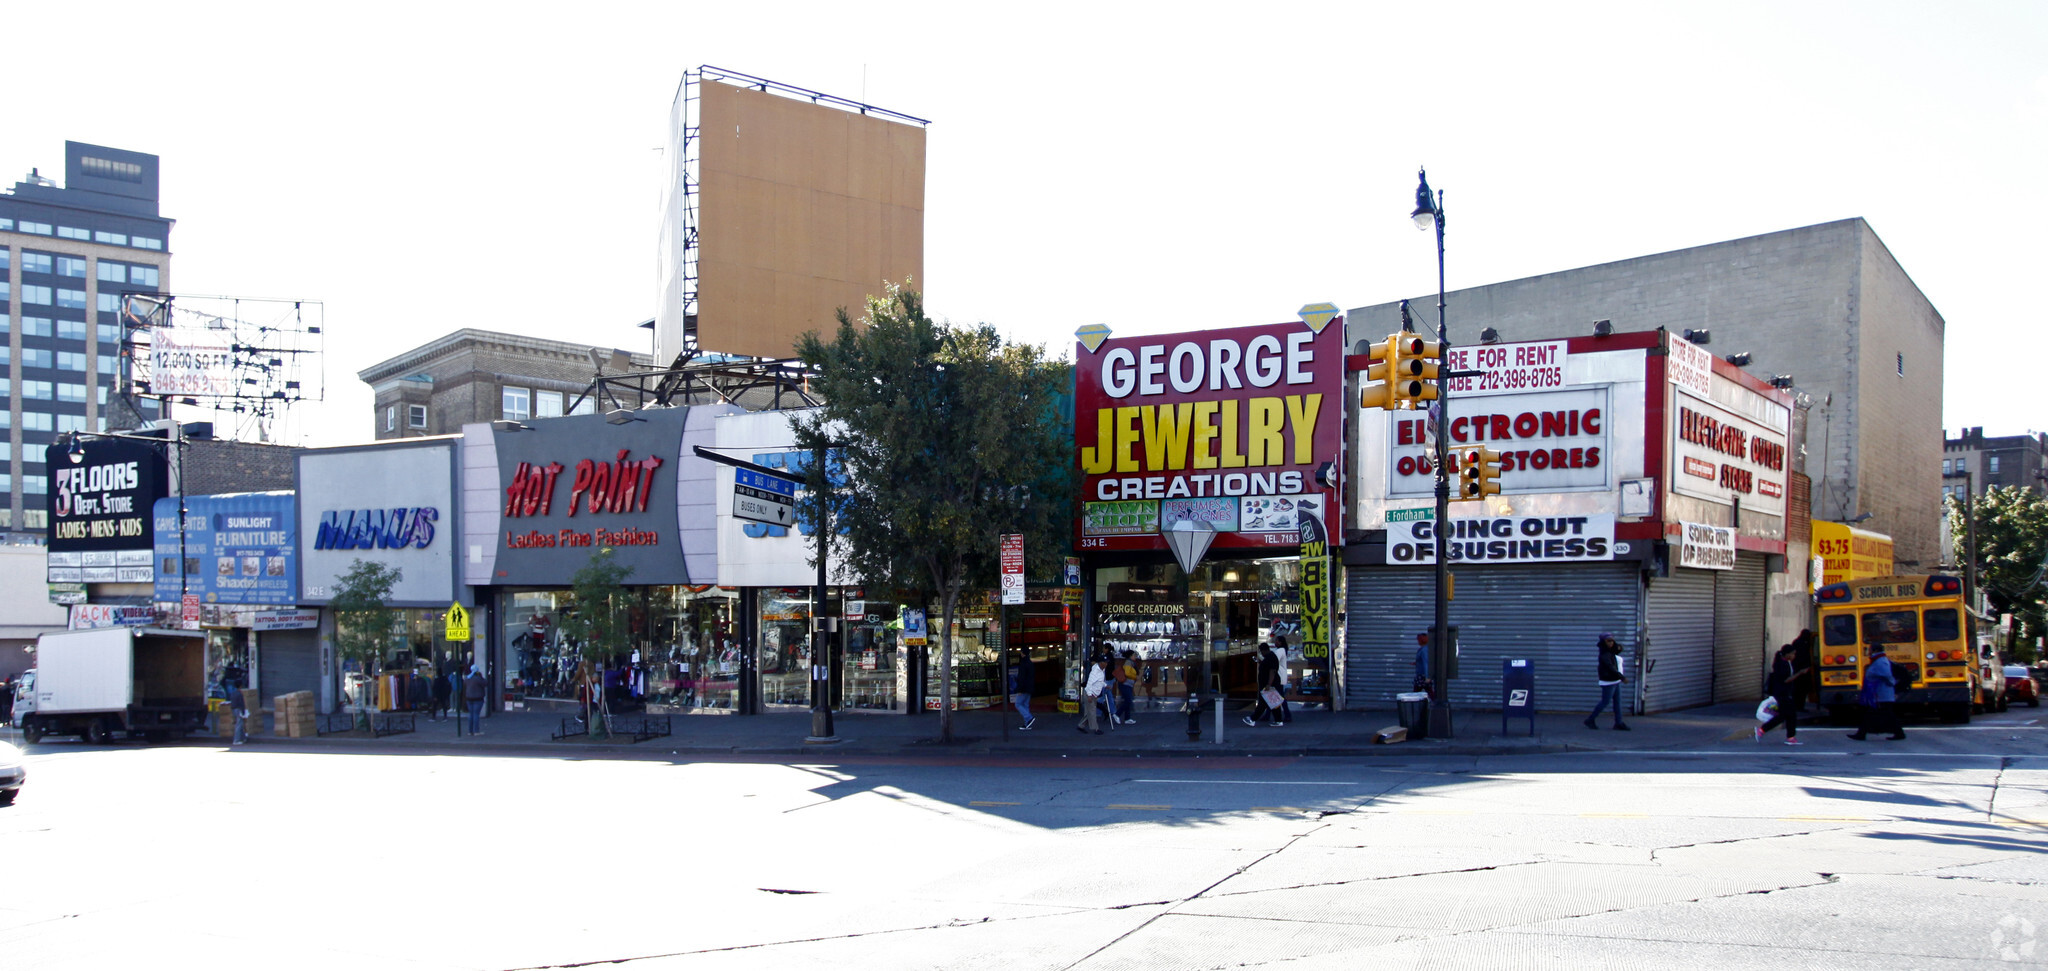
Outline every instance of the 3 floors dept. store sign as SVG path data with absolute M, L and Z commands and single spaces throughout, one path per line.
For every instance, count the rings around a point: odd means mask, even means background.
M 1367 542 L 1348 548 L 1347 692 L 1368 705 L 1410 688 L 1416 676 L 1414 636 L 1433 624 L 1435 543 L 1442 533 L 1455 586 L 1449 621 L 1457 631 L 1460 665 L 1450 684 L 1455 704 L 1497 706 L 1503 660 L 1533 661 L 1546 710 L 1590 708 L 1597 699 L 1594 646 L 1601 632 L 1615 633 L 1637 674 L 1654 657 L 1654 672 L 1634 679 L 1632 705 L 1660 710 L 1714 701 L 1716 672 L 1755 687 L 1762 674 L 1750 661 L 1762 642 L 1766 585 L 1758 552 L 1736 555 L 1730 508 L 1740 497 L 1745 550 L 1783 549 L 1785 426 L 1764 420 L 1782 394 L 1676 338 L 1655 331 L 1453 348 L 1451 367 L 1479 374 L 1454 380 L 1442 423 L 1452 458 L 1480 446 L 1500 453 L 1501 496 L 1451 504 L 1448 523 L 1434 521 L 1431 422 L 1420 414 L 1365 412 L 1359 421 L 1357 491 Z M 1724 535 L 1726 548 L 1707 549 L 1697 537 Z
M 1296 686 L 1326 691 L 1327 656 L 1303 665 L 1301 525 L 1305 513 L 1334 534 L 1340 530 L 1317 470 L 1327 464 L 1334 475 L 1343 444 L 1344 335 L 1341 318 L 1312 315 L 1304 322 L 1110 339 L 1107 327 L 1084 328 L 1076 355 L 1076 443 L 1084 496 L 1075 544 L 1082 556 L 1093 647 L 1135 651 L 1146 663 L 1147 691 L 1180 695 L 1188 660 L 1221 677 L 1232 690 L 1250 688 L 1252 651 L 1262 638 L 1285 637 Z M 1182 571 L 1165 537 L 1179 524 L 1209 541 L 1198 568 Z M 1328 571 L 1309 570 L 1307 577 L 1317 607 L 1325 607 L 1316 589 Z M 1327 652 L 1327 644 L 1311 643 L 1308 653 Z

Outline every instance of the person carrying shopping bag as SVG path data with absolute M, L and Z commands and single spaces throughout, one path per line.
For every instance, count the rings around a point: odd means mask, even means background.
M 1103 693 L 1107 682 L 1103 665 L 1098 661 L 1088 663 L 1080 699 L 1082 718 L 1077 730 L 1083 733 L 1104 734 L 1098 719 L 1098 699 Z

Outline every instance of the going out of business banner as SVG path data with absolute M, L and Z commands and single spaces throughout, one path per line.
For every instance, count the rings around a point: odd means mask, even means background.
M 1453 563 L 1500 563 L 1605 561 L 1614 559 L 1614 517 L 1611 513 L 1561 516 L 1487 517 L 1449 520 L 1446 538 L 1447 560 Z M 1390 565 L 1434 564 L 1437 521 L 1431 520 L 1387 523 L 1387 561 Z

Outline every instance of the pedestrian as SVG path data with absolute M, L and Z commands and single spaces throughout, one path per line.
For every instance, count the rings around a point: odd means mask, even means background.
M 1792 662 L 1796 670 L 1800 672 L 1791 686 L 1795 712 L 1804 713 L 1807 699 L 1814 694 L 1815 648 L 1815 638 L 1811 629 L 1802 629 L 1791 643 L 1793 650 Z
M 237 662 L 230 660 L 224 668 L 221 679 L 222 687 L 232 714 L 233 730 L 231 745 L 244 745 L 247 741 L 247 728 L 248 710 L 246 694 L 243 689 L 247 682 L 246 672 Z
M 1288 661 L 1288 644 L 1283 634 L 1275 633 L 1272 640 L 1272 649 L 1275 656 L 1279 682 L 1276 688 L 1282 697 L 1276 713 L 1278 721 L 1284 725 L 1293 722 L 1291 705 L 1287 697 L 1290 681 Z
M 1251 714 L 1242 719 L 1247 726 L 1254 726 L 1263 718 L 1270 718 L 1270 726 L 1278 728 L 1281 724 L 1278 713 L 1278 706 L 1270 702 L 1269 694 L 1278 697 L 1279 677 L 1279 662 L 1270 644 L 1261 641 L 1257 650 L 1254 685 L 1257 696 L 1256 704 Z
M 1084 683 L 1081 693 L 1082 718 L 1077 730 L 1083 733 L 1104 734 L 1098 719 L 1097 704 L 1107 682 L 1103 662 L 1093 661 L 1086 666 Z
M 1625 671 L 1625 660 L 1612 632 L 1602 632 L 1598 642 L 1598 669 L 1597 678 L 1600 689 L 1600 698 L 1592 712 L 1583 722 L 1588 729 L 1598 729 L 1596 719 L 1602 710 L 1612 706 L 1614 730 L 1631 730 L 1623 720 L 1622 711 L 1621 686 L 1628 681 Z
M 1135 725 L 1133 711 L 1137 679 L 1137 665 L 1135 652 L 1127 649 L 1115 664 L 1114 677 L 1114 687 L 1117 698 L 1119 710 L 1116 716 L 1120 723 L 1126 725 Z
M 1851 739 L 1864 740 L 1872 729 L 1890 729 L 1889 740 L 1900 740 L 1906 737 L 1896 711 L 1895 678 L 1892 665 L 1882 644 L 1871 644 L 1868 649 L 1873 656 L 1863 674 L 1863 686 L 1859 695 L 1862 720 L 1857 731 L 1849 735 Z
M 434 720 L 438 720 L 449 710 L 453 693 L 453 681 L 451 672 L 445 672 L 433 678 L 432 689 L 432 706 L 429 717 Z
M 463 696 L 468 712 L 468 730 L 471 735 L 481 735 L 480 724 L 487 693 L 487 684 L 479 669 L 473 665 L 463 683 Z
M 1416 635 L 1417 647 L 1414 658 L 1414 673 L 1413 690 L 1418 692 L 1433 693 L 1433 683 L 1430 677 L 1429 652 L 1429 632 L 1421 632 Z
M 1035 725 L 1035 718 L 1031 712 L 1031 702 L 1035 687 L 1035 667 L 1029 647 L 1019 651 L 1018 659 L 1011 667 L 1009 674 L 1009 690 L 1012 701 L 1022 719 L 1020 731 L 1030 731 Z
M 1796 688 L 1805 672 L 1796 667 L 1797 650 L 1796 643 L 1788 643 L 1779 648 L 1774 660 L 1767 684 L 1767 692 L 1777 703 L 1777 710 L 1773 717 L 1754 730 L 1754 737 L 1759 744 L 1769 731 L 1781 724 L 1785 725 L 1786 745 L 1800 745 L 1797 735 L 1797 713 Z

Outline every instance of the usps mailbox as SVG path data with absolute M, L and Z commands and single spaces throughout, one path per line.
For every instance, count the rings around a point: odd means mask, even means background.
M 1528 734 L 1533 737 L 1535 730 L 1536 699 L 1534 688 L 1533 663 L 1526 659 L 1503 659 L 1502 705 L 1503 723 L 1502 735 L 1507 734 L 1509 718 L 1526 718 L 1528 722 Z

